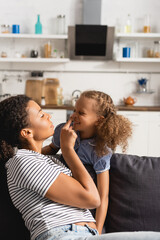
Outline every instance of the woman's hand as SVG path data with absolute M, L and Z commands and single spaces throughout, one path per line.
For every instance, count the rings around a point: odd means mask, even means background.
M 77 136 L 77 135 L 73 129 L 71 125 L 70 127 L 72 121 L 70 118 L 66 124 L 65 124 L 61 130 L 60 140 L 62 153 L 64 153 L 62 152 L 69 149 L 73 149 L 74 147 Z

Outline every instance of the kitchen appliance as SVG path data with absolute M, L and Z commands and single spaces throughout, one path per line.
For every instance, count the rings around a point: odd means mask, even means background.
M 83 20 L 82 18 L 83 24 L 97 24 L 97 25 L 101 24 L 101 19 L 102 19 L 101 15 L 102 11 L 102 0 L 83 0 Z
M 113 55 L 114 32 L 114 27 L 110 27 L 105 25 L 77 25 L 75 26 L 69 26 L 68 31 L 68 39 L 69 37 L 68 46 L 69 56 L 71 59 L 84 60 L 111 60 Z
M 77 100 L 79 99 L 81 92 L 80 90 L 74 90 L 72 93 L 72 106 L 75 106 Z

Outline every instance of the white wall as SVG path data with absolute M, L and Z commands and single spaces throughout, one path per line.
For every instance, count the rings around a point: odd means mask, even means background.
M 116 25 L 116 20 L 118 19 L 122 25 L 125 24 L 125 21 L 128 14 L 130 14 L 132 18 L 133 24 L 135 28 L 135 31 L 140 28 L 143 29 L 144 20 L 144 16 L 147 14 L 151 15 L 150 16 L 151 22 L 151 31 L 154 32 L 160 32 L 159 16 L 160 6 L 160 1 L 158 0 L 114 0 L 110 1 L 106 0 L 101 0 L 103 1 L 102 14 L 102 24 L 115 25 Z M 143 26 L 137 26 L 137 24 L 141 25 Z
M 72 61 L 69 63 L 61 66 L 57 65 L 52 66 L 52 72 L 48 72 L 48 67 L 43 65 L 39 65 L 39 70 L 45 70 L 44 76 L 58 77 L 63 88 L 65 98 L 71 95 L 72 91 L 76 89 L 82 90 L 89 89 L 96 89 L 104 91 L 110 94 L 114 100 L 116 104 L 120 103 L 124 97 L 131 95 L 137 98 L 137 105 L 160 105 L 160 82 L 159 84 L 160 74 L 155 72 L 159 72 L 159 64 L 146 64 L 142 63 L 138 64 L 121 64 L 109 62 L 104 63 L 98 62 L 84 62 Z M 41 21 L 43 25 L 43 33 L 55 33 L 55 19 L 58 14 L 66 14 L 66 25 L 72 25 L 77 24 L 82 22 L 82 16 L 83 0 L 47 0 L 43 1 L 35 0 L 6 0 L 4 1 L 0 0 L 0 24 L 20 24 L 21 32 L 24 33 L 34 33 L 34 25 L 36 21 L 36 16 L 39 12 L 41 16 Z M 160 10 L 160 0 L 111 0 L 113 1 L 103 0 L 102 13 L 102 24 L 115 25 L 117 20 L 120 19 L 122 25 L 128 13 L 130 13 L 135 24 L 138 19 L 142 19 L 146 13 L 151 15 L 152 30 L 160 32 L 159 14 Z M 4 64 L 1 63 L 0 68 L 0 93 L 7 93 L 16 94 L 25 92 L 25 80 L 31 77 L 26 64 L 23 69 L 27 72 L 15 72 L 1 71 L 4 69 L 16 69 L 16 65 Z M 145 75 L 150 81 L 149 85 L 151 89 L 155 89 L 155 93 L 146 95 L 145 94 L 141 95 L 134 94 L 137 84 L 137 79 Z M 17 77 L 12 76 L 20 73 L 22 76 L 23 82 L 17 82 Z M 6 73 L 12 75 L 6 83 L 2 81 Z M 34 66 L 33 64 L 30 69 L 37 70 Z M 8 48 L 10 48 L 10 44 L 8 43 Z M 145 72 L 142 74 L 138 72 L 140 72 Z
M 81 23 L 82 15 L 81 17 L 82 11 L 82 1 L 80 0 L 44 0 L 46 1 L 38 0 L 5 0 L 7 1 L 0 0 L 0 23 L 3 24 L 10 24 L 8 25 L 16 24 L 20 24 L 20 27 L 21 33 L 34 33 L 34 27 L 37 20 L 37 14 L 40 14 L 41 20 L 41 22 L 43 26 L 43 33 L 55 33 L 56 29 L 55 28 L 55 20 L 57 16 L 57 15 L 62 14 L 66 15 L 66 24 L 68 25 Z

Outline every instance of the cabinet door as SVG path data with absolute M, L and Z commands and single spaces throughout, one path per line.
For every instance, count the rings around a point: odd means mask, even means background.
M 123 111 L 119 111 L 118 113 L 125 116 L 126 117 L 132 122 L 133 126 L 133 133 L 131 137 L 128 142 L 128 148 L 126 152 L 128 154 L 130 154 L 142 156 L 144 155 L 147 156 L 148 150 L 148 113 L 146 112 L 134 112 L 136 111 L 131 112 Z M 122 152 L 122 150 L 118 147 L 116 152 Z
M 65 122 L 66 122 L 67 116 L 67 111 L 65 110 L 61 110 L 57 109 L 59 110 L 55 109 L 57 110 L 51 109 L 43 109 L 43 111 L 51 115 L 51 121 L 53 122 L 54 128 L 59 124 Z M 51 137 L 47 139 L 46 139 L 43 144 L 43 146 L 45 146 L 51 143 L 52 137 Z
M 151 112 L 153 113 L 150 113 L 149 126 L 149 138 L 148 142 L 149 140 L 148 149 L 148 155 L 151 156 L 156 157 L 160 157 L 160 144 L 159 140 L 160 136 L 160 113 L 155 112 Z

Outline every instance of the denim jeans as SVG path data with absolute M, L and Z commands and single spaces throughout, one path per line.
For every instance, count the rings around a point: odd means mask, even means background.
M 39 235 L 35 240 L 68 240 L 81 239 L 85 239 L 85 237 L 89 236 L 98 235 L 98 231 L 97 230 L 92 228 L 87 225 L 83 226 L 74 224 L 68 224 L 70 225 L 66 225 L 58 227 L 53 228 Z
M 160 240 L 160 232 L 146 232 L 148 231 L 140 232 L 123 232 L 111 233 L 99 235 L 98 234 L 96 230 L 91 228 L 87 226 L 85 227 L 77 225 L 71 224 L 72 225 L 67 225 L 59 227 L 54 228 L 46 232 L 39 235 L 35 240 Z

